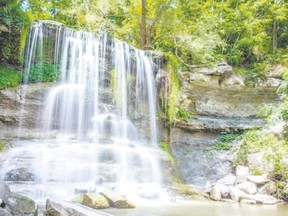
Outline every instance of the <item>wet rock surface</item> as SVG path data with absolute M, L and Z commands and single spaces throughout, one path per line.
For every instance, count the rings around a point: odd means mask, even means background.
M 14 169 L 9 171 L 5 174 L 4 179 L 6 181 L 34 181 L 36 178 L 34 174 L 30 172 L 27 168 L 17 168 L 19 169 Z

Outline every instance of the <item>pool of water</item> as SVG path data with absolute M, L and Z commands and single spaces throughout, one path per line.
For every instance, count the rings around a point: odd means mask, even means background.
M 138 206 L 134 209 L 115 209 L 111 208 L 103 211 L 109 213 L 116 216 L 259 216 L 288 216 L 288 204 L 270 205 L 242 205 L 235 203 L 227 203 L 205 202 L 179 202 L 181 203 L 157 204 L 158 203 L 148 205 Z

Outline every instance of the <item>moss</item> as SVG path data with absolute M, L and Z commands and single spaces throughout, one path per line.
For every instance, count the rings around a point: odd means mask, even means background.
M 25 25 L 21 32 L 20 36 L 20 40 L 19 55 L 20 62 L 23 62 L 23 59 L 25 48 L 27 37 L 29 33 L 29 28 L 30 22 L 29 25 Z
M 159 145 L 160 147 L 165 153 L 167 157 L 173 168 L 176 168 L 174 167 L 175 165 L 175 161 L 171 153 L 170 149 L 169 144 L 163 141 L 161 141 Z
M 4 143 L 0 143 L 0 151 L 3 151 L 5 147 L 5 144 Z
M 169 123 L 174 123 L 177 117 L 178 99 L 178 98 L 180 94 L 180 87 L 179 83 L 178 74 L 177 73 L 180 65 L 176 58 L 172 55 L 166 52 L 165 57 L 167 61 L 166 70 L 168 73 L 170 80 L 170 89 L 169 96 L 168 98 L 164 98 L 164 103 L 162 107 L 167 118 Z

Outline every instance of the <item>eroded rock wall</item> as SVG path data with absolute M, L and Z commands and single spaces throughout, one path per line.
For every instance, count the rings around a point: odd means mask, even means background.
M 196 185 L 203 187 L 208 183 L 212 183 L 226 175 L 232 172 L 233 158 L 233 151 L 216 151 L 212 148 L 219 140 L 220 135 L 230 133 L 240 133 L 251 128 L 259 128 L 264 125 L 264 121 L 256 117 L 259 108 L 264 104 L 271 104 L 278 103 L 279 99 L 276 91 L 279 84 L 279 80 L 273 83 L 270 82 L 262 83 L 253 87 L 247 87 L 242 77 L 235 75 L 231 66 L 223 63 L 212 69 L 197 67 L 188 72 L 180 72 L 181 92 L 179 100 L 179 104 L 194 114 L 198 118 L 184 121 L 179 121 L 174 125 L 170 127 L 170 141 L 171 153 L 175 160 L 175 167 L 185 183 Z

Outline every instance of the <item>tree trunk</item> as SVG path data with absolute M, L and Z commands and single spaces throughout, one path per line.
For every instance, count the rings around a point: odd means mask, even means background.
M 277 24 L 275 20 L 273 23 L 273 52 L 275 55 L 277 48 Z
M 145 49 L 146 43 L 146 0 L 141 0 L 142 8 L 141 14 L 140 27 L 140 47 L 141 49 Z

